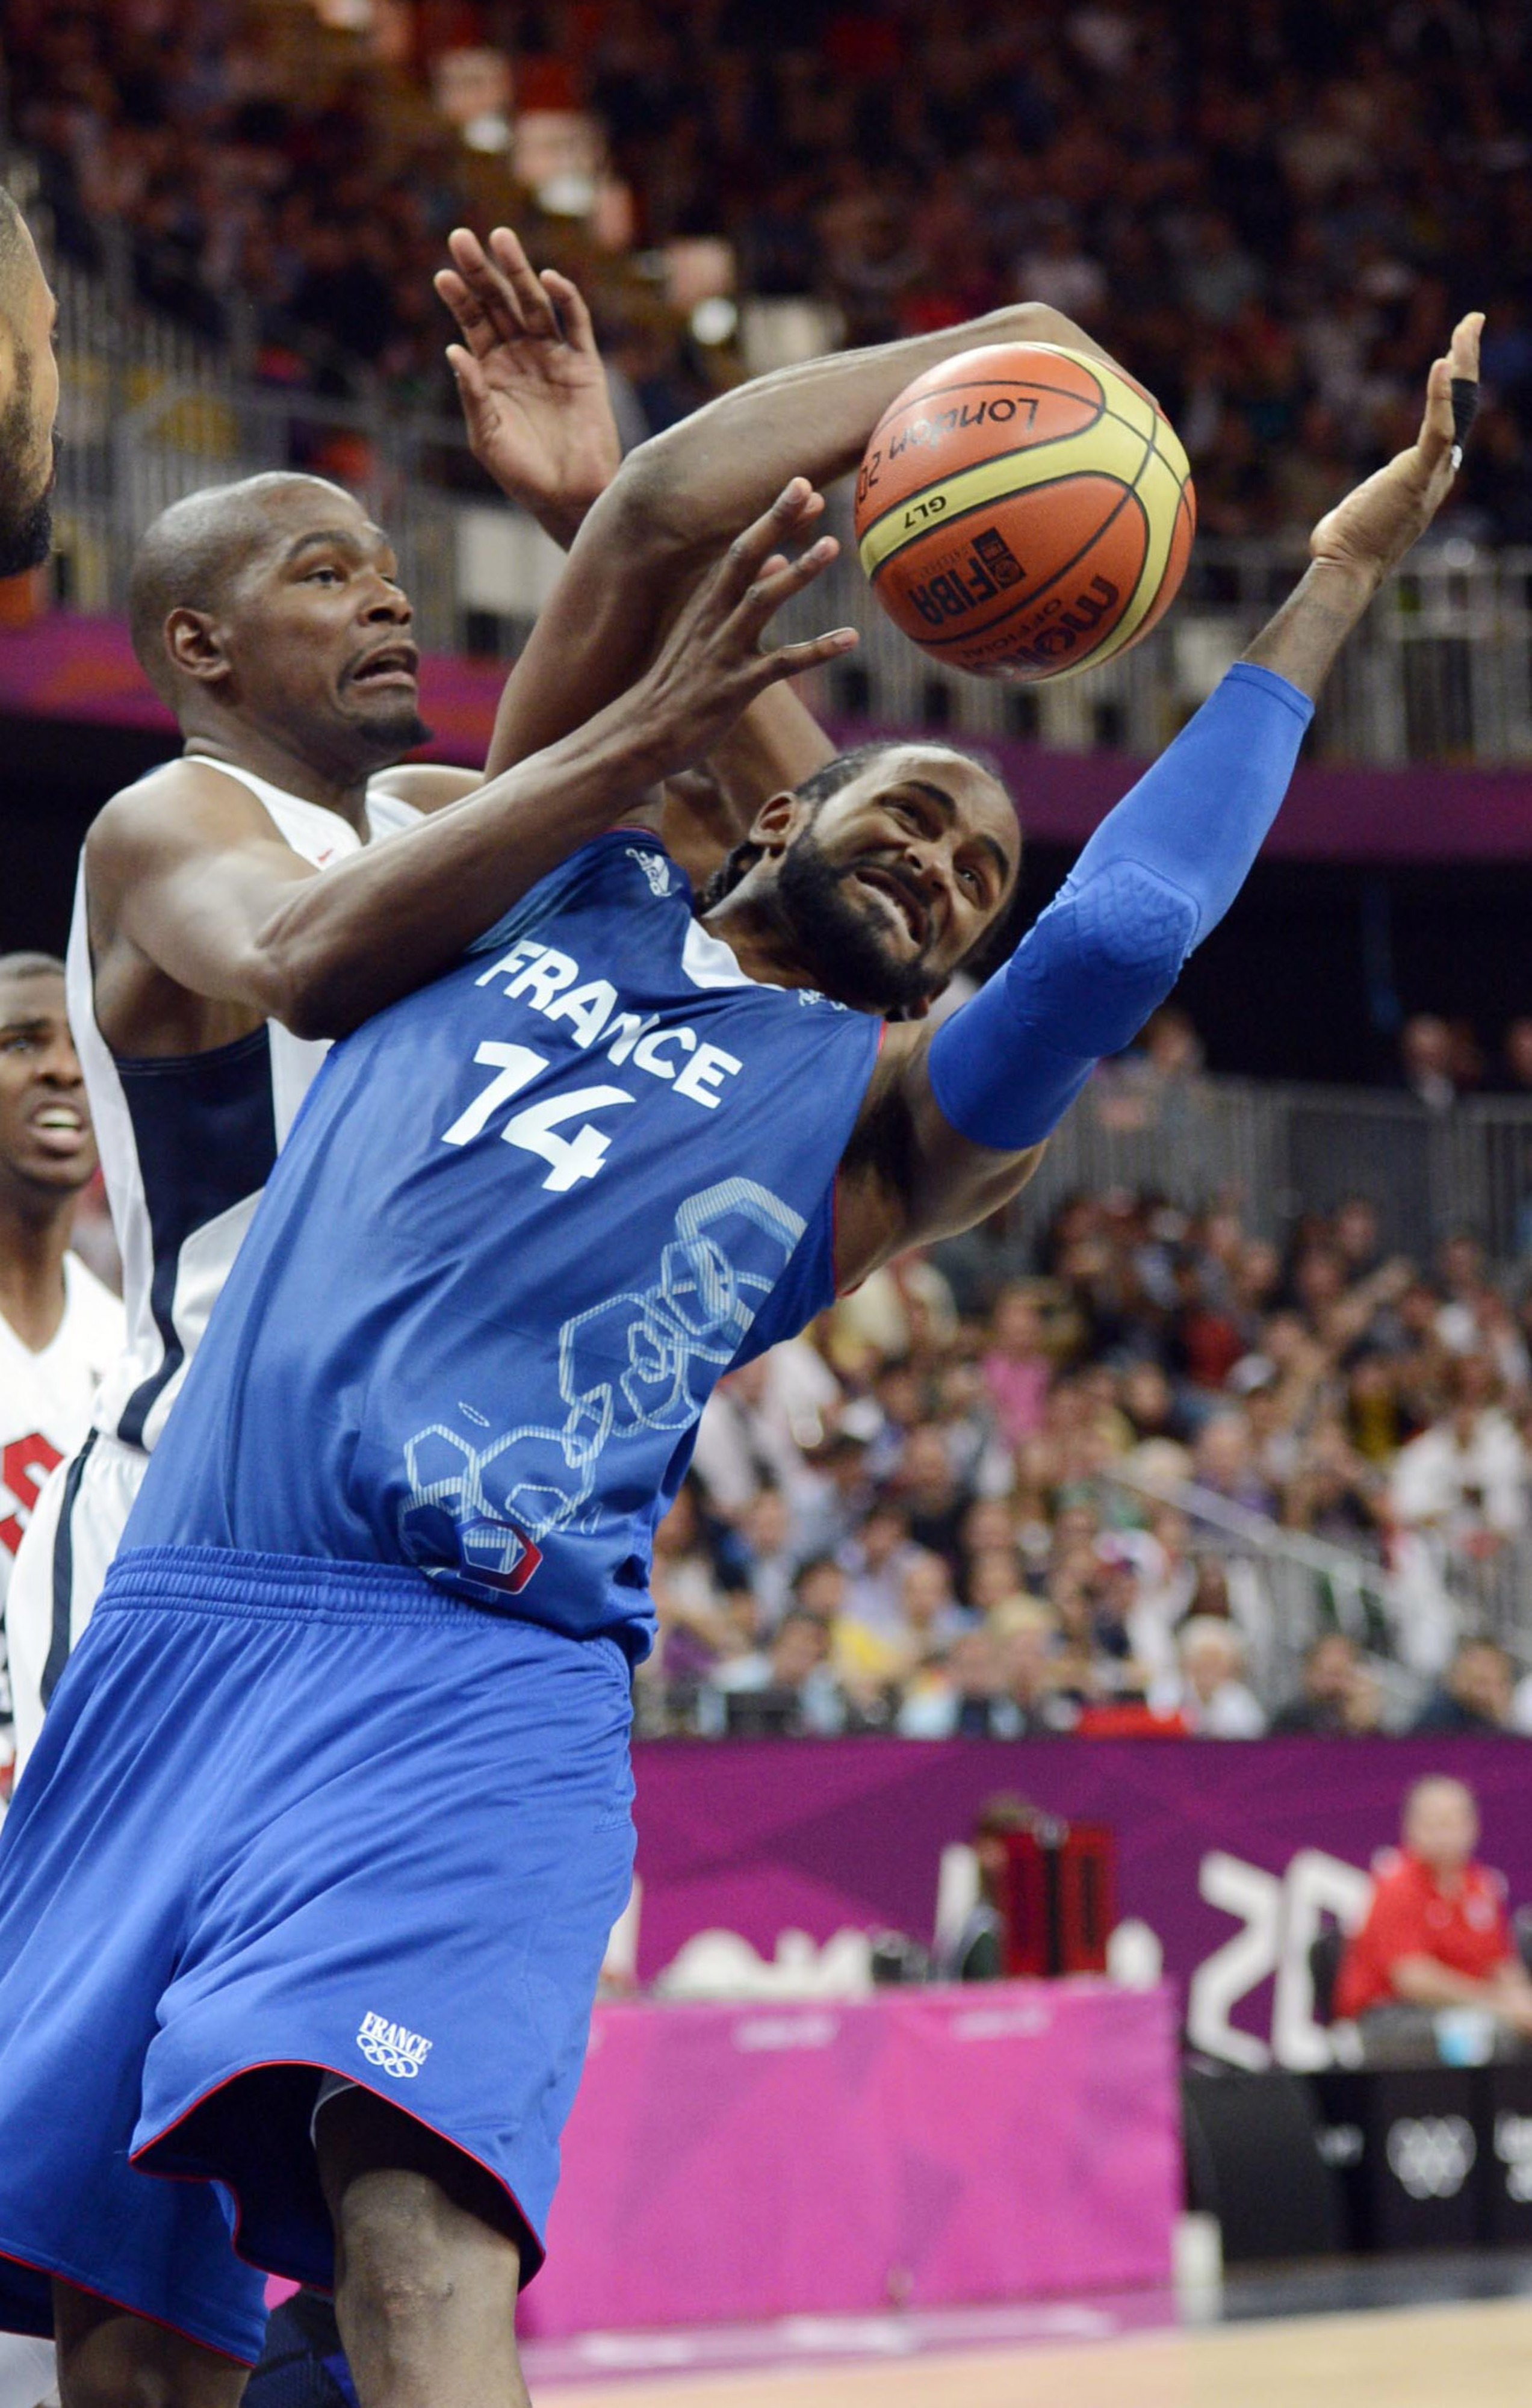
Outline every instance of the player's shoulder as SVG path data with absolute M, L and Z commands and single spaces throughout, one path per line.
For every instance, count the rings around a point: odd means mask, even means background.
M 157 766 L 113 795 L 97 814 L 87 834 L 84 856 L 92 877 L 136 871 L 169 847 L 179 851 L 202 843 L 222 846 L 276 835 L 271 817 L 255 793 L 238 776 L 204 758 L 181 755 Z

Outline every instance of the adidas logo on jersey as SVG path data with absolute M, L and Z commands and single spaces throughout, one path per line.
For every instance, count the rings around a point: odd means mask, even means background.
M 661 855 L 628 846 L 625 851 L 628 857 L 634 860 L 643 872 L 655 897 L 664 897 L 670 893 L 670 869 L 668 862 Z
M 431 2041 L 371 2012 L 364 2016 L 356 2043 L 366 2059 L 395 2079 L 414 2079 L 419 2073 L 433 2045 Z

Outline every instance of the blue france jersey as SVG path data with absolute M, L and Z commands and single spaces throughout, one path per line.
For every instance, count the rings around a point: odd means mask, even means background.
M 721 1374 L 799 1328 L 833 1297 L 833 1180 L 871 1079 L 881 1025 L 812 993 L 755 983 L 694 918 L 686 879 L 650 835 L 623 829 L 589 844 L 537 886 L 452 971 L 377 1016 L 335 1049 L 298 1117 L 146 1478 L 123 1546 L 188 1545 L 411 1565 L 466 1596 L 580 1636 L 610 1631 L 639 1651 L 652 1628 L 647 1588 L 653 1528 L 684 1474 L 701 1409 Z

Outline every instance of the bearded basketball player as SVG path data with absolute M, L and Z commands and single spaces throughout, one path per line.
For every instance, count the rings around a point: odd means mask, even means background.
M 941 746 L 893 746 L 770 797 L 698 910 L 664 850 L 648 796 L 784 657 L 752 662 L 756 629 L 796 575 L 773 561 L 808 498 L 796 483 L 713 565 L 739 517 L 795 459 L 827 478 L 853 462 L 909 363 L 866 353 L 745 388 L 635 457 L 591 516 L 508 694 L 497 749 L 551 722 L 551 748 L 520 770 L 529 818 L 557 796 L 549 867 L 503 911 L 480 884 L 484 928 L 446 972 L 365 1021 L 331 1055 L 272 1178 L 147 1478 L 99 1610 L 65 1675 L 0 1845 L 0 2127 L 30 2141 L 0 2159 L 0 2315 L 19 2330 L 60 2330 L 65 2401 L 128 2400 L 158 2381 L 189 2408 L 234 2401 L 261 2332 L 259 2267 L 337 2287 L 340 2322 L 363 2408 L 525 2408 L 513 2342 L 517 2290 L 536 2271 L 602 1952 L 631 1872 L 627 1671 L 651 1641 L 648 1552 L 712 1384 L 906 1244 L 968 1226 L 1013 1194 L 1099 1056 L 1124 1047 L 1231 902 L 1280 804 L 1314 699 L 1341 644 L 1452 485 L 1452 381 L 1477 376 L 1477 321 L 1432 369 L 1420 438 L 1321 522 L 1307 577 L 1182 736 L 1095 833 L 1059 897 L 977 996 L 930 1035 L 924 1010 L 1011 905 L 1020 858 L 1014 808 L 985 770 Z M 367 981 L 353 971 L 323 993 L 331 1025 L 358 1017 Z M 407 939 L 382 854 L 380 943 Z M 602 691 L 650 650 L 649 664 L 614 703 Z M 487 876 L 470 834 L 459 860 L 465 880 Z

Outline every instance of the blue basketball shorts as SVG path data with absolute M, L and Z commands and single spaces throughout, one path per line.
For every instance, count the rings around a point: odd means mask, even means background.
M 335 2265 L 309 2124 L 324 2072 L 359 2084 L 416 2116 L 494 2175 L 524 2225 L 523 2280 L 537 2270 L 607 1939 L 630 1893 L 633 1848 L 628 1662 L 612 1639 L 580 1641 L 470 1607 L 405 1570 L 197 1549 L 142 1549 L 121 1556 L 58 1690 L 0 1839 L 0 2328 L 48 2334 L 52 2274 L 247 2362 L 260 2356 L 265 2270 L 328 2289 Z

